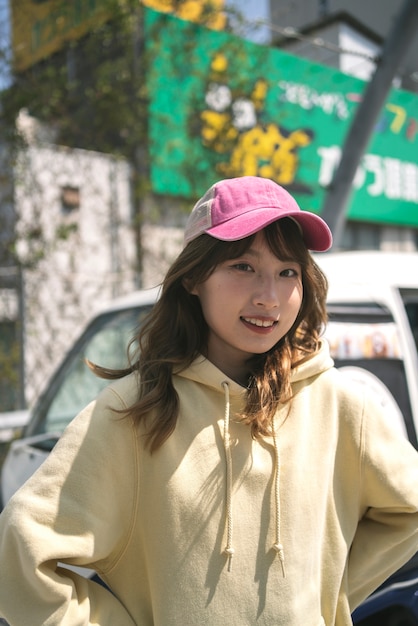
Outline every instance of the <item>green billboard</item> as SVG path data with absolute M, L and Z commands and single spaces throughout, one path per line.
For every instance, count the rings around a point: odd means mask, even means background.
M 273 48 L 255 44 L 223 32 L 218 32 L 147 9 L 145 13 L 145 31 L 148 64 L 147 79 L 149 102 L 149 133 L 152 189 L 156 193 L 195 198 L 214 182 L 225 177 L 256 175 L 272 178 L 295 195 L 302 208 L 320 213 L 327 187 L 338 164 L 347 131 L 365 88 L 364 81 Z M 418 226 L 418 97 L 413 93 L 393 89 L 389 95 L 371 141 L 358 169 L 348 215 L 352 219 L 414 226 Z

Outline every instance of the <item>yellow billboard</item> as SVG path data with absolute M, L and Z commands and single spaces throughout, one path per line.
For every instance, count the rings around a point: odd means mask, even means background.
M 23 71 L 62 48 L 69 41 L 77 40 L 96 26 L 111 18 L 115 5 L 119 0 L 11 0 L 13 62 L 15 71 Z M 202 23 L 213 29 L 223 29 L 227 20 L 223 12 L 224 0 L 184 0 L 180 2 L 173 0 L 138 0 L 138 4 L 142 4 L 165 13 L 171 13 L 183 19 Z
M 180 18 L 185 20 L 203 24 L 208 27 L 215 30 L 222 30 L 226 24 L 226 15 L 223 11 L 224 5 L 224 0 L 184 0 L 180 2 L 177 0 L 143 0 L 142 4 L 159 12 L 170 13 Z

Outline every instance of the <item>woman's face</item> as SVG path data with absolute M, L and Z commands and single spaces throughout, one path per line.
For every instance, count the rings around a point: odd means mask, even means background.
M 256 354 L 267 352 L 287 333 L 296 320 L 302 301 L 303 293 L 301 267 L 296 261 L 282 261 L 275 256 L 265 241 L 264 235 L 261 231 L 255 238 L 249 249 L 239 257 L 220 263 L 209 277 L 203 282 L 194 287 L 191 293 L 199 298 L 203 314 L 209 330 L 208 334 L 207 357 L 212 362 L 228 376 L 246 385 L 248 373 L 247 360 Z

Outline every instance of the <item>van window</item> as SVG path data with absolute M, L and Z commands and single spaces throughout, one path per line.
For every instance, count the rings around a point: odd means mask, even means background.
M 39 405 L 35 407 L 33 425 L 28 434 L 32 435 L 44 433 L 60 433 L 74 417 L 108 385 L 110 381 L 95 376 L 86 364 L 85 358 L 103 367 L 119 369 L 128 366 L 127 347 L 134 334 L 150 307 L 137 307 L 126 310 L 111 312 L 96 318 L 76 344 L 51 384 L 46 396 L 40 399 Z
M 411 328 L 412 334 L 415 341 L 415 345 L 418 351 L 418 289 L 400 289 L 400 293 L 402 298 Z

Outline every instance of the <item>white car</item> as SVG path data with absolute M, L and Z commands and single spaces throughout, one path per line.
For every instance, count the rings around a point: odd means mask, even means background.
M 29 410 L 20 410 L 0 412 L 0 445 L 9 442 L 18 432 L 22 430 L 29 420 L 30 414 Z

